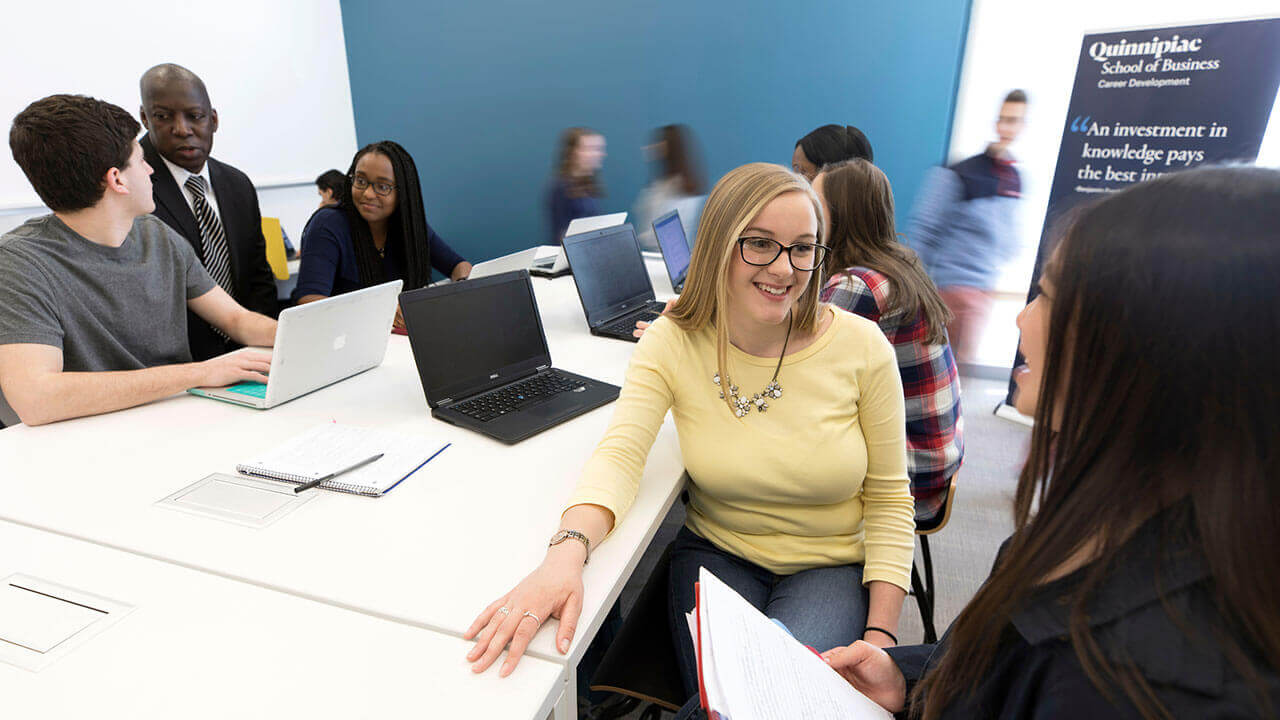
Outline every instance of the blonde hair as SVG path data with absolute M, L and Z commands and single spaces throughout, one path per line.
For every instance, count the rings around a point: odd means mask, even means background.
M 699 331 L 710 323 L 716 330 L 717 370 L 721 378 L 727 378 L 728 337 L 727 318 L 728 288 L 726 283 L 730 267 L 738 250 L 737 240 L 750 222 L 774 199 L 788 192 L 803 192 L 812 204 L 817 222 L 817 242 L 822 243 L 823 225 L 821 204 L 808 182 L 801 176 L 779 165 L 768 163 L 749 163 L 726 173 L 712 189 L 701 214 L 685 287 L 666 314 L 684 331 Z M 795 330 L 807 333 L 817 328 L 821 306 L 819 277 L 812 277 L 792 311 L 791 321 Z M 727 406 L 733 407 L 727 391 L 724 398 Z

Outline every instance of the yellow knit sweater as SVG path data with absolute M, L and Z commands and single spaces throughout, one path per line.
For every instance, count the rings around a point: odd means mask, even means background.
M 906 470 L 903 391 L 893 349 L 875 323 L 832 307 L 833 322 L 811 345 L 785 358 L 778 379 L 784 396 L 769 400 L 768 410 L 737 418 L 717 396 L 714 329 L 687 332 L 662 317 L 644 335 L 635 351 L 608 430 L 586 466 L 570 505 L 590 503 L 607 507 L 619 521 L 634 500 L 645 459 L 668 410 L 672 411 L 686 468 L 692 479 L 687 525 L 701 537 L 776 574 L 790 574 L 809 568 L 864 563 L 863 583 L 881 579 L 907 590 L 913 551 L 913 507 Z M 778 359 L 756 357 L 730 347 L 727 374 L 746 396 L 762 391 L 771 378 Z

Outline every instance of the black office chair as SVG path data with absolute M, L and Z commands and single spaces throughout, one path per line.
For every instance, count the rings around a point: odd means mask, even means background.
M 923 579 L 916 564 L 913 559 L 911 581 L 913 594 L 916 598 L 923 626 L 925 643 L 937 643 L 937 636 L 934 620 L 934 610 L 936 606 L 936 587 L 933 570 L 933 565 L 928 540 L 928 536 L 941 530 L 949 521 L 955 494 L 957 473 L 951 477 L 945 491 L 946 495 L 941 508 L 930 518 L 916 518 L 916 534 L 919 539 L 924 570 Z

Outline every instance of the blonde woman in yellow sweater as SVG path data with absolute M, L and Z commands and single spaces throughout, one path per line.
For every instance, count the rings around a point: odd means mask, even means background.
M 881 646 L 892 646 L 909 576 L 913 547 L 913 505 L 907 480 L 903 394 L 893 349 L 873 322 L 819 302 L 820 285 L 814 278 L 824 259 L 822 208 L 806 180 L 778 165 L 756 163 L 734 169 L 717 183 L 704 207 L 685 291 L 638 342 L 608 431 L 589 461 L 541 566 L 478 616 L 466 635 L 477 640 L 468 657 L 477 673 L 489 667 L 510 642 L 500 675 L 512 670 L 542 621 L 558 616 L 557 646 L 566 652 L 581 609 L 583 563 L 591 549 L 604 539 L 633 502 L 645 459 L 668 410 L 672 413 L 691 483 L 687 522 L 672 546 L 671 597 L 672 629 L 688 691 L 697 688 L 692 646 L 683 616 L 693 605 L 693 580 L 704 565 L 768 615 L 782 621 L 799 640 L 821 651 L 862 639 Z

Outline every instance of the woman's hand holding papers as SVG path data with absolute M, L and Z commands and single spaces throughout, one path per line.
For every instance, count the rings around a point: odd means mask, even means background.
M 897 713 L 905 707 L 906 695 L 906 683 L 902 672 L 884 650 L 864 641 L 857 641 L 851 645 L 835 648 L 821 654 L 822 658 L 857 690 L 890 712 Z

